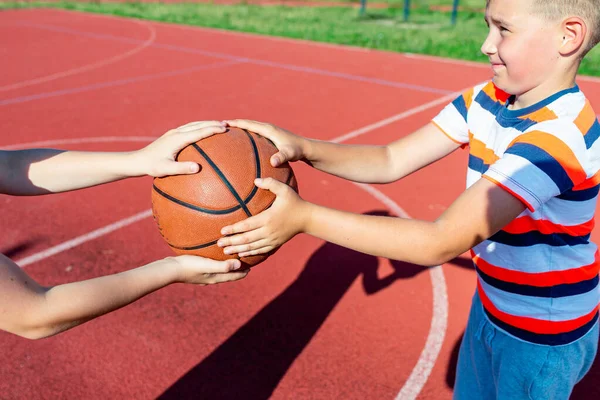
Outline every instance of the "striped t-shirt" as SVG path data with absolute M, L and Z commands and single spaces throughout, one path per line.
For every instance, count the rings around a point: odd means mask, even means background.
M 451 139 L 470 148 L 467 177 L 467 188 L 483 177 L 500 186 L 522 201 L 528 207 L 522 214 L 498 232 L 472 249 L 471 253 L 478 276 L 477 288 L 488 318 L 495 326 L 520 339 L 537 344 L 558 345 L 569 343 L 585 335 L 597 321 L 600 296 L 599 277 L 600 262 L 596 245 L 590 241 L 600 180 L 600 126 L 589 102 L 577 86 L 560 92 L 532 106 L 518 110 L 510 110 L 506 105 L 511 101 L 508 95 L 490 83 L 480 85 L 468 91 L 446 107 L 433 121 Z

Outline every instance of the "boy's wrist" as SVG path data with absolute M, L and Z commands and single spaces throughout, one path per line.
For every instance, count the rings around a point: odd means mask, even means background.
M 312 139 L 304 139 L 301 143 L 302 155 L 302 159 L 306 161 L 311 162 L 315 161 L 315 148 L 317 141 Z
M 165 286 L 182 281 L 182 273 L 181 264 L 177 262 L 174 257 L 167 257 L 167 258 L 155 261 L 145 266 L 161 276 L 161 281 Z
M 299 203 L 301 204 L 300 210 L 297 214 L 299 218 L 298 223 L 298 233 L 308 233 L 311 229 L 313 212 L 316 206 L 312 203 L 303 200 Z
M 123 166 L 122 171 L 126 177 L 137 177 L 141 176 L 150 175 L 150 167 L 144 159 L 143 154 L 141 149 L 136 151 L 121 153 L 123 156 Z

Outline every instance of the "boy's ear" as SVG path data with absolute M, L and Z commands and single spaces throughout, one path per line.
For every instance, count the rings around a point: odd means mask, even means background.
M 579 17 L 569 17 L 564 20 L 561 26 L 562 40 L 559 49 L 560 54 L 563 56 L 569 56 L 578 52 L 583 46 L 586 41 L 587 31 L 587 26 L 585 21 Z

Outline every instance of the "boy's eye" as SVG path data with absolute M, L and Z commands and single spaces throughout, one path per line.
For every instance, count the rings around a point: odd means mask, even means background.
M 509 32 L 509 31 L 506 27 L 502 26 L 500 26 L 500 31 L 503 32 Z

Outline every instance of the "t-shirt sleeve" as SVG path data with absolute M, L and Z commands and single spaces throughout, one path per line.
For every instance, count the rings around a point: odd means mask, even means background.
M 467 121 L 467 115 L 472 103 L 473 97 L 474 89 L 472 88 L 461 95 L 443 109 L 432 121 L 438 128 L 452 140 L 462 145 L 465 145 L 469 143 L 469 133 Z
M 530 211 L 534 212 L 550 199 L 564 193 L 585 181 L 587 176 L 581 160 L 585 159 L 585 145 L 579 132 L 566 124 L 558 124 L 553 126 L 546 126 L 541 131 L 539 126 L 535 126 L 516 138 L 508 147 L 501 158 L 492 165 L 483 176 L 511 193 L 522 201 Z

